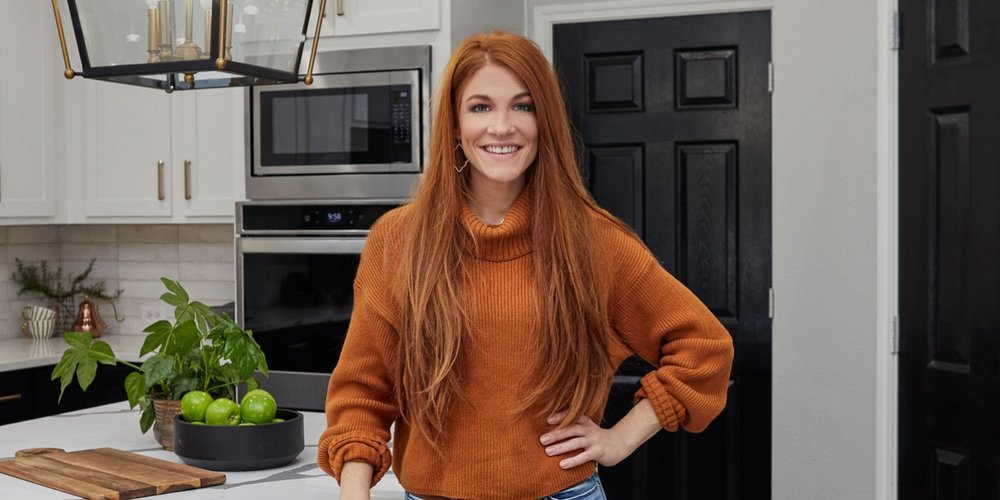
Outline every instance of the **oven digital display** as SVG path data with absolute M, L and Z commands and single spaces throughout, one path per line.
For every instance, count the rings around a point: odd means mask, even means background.
M 292 232 L 322 230 L 368 230 L 378 217 L 401 203 L 352 205 L 340 204 L 320 204 L 292 205 L 263 203 L 239 205 L 242 216 L 242 231 Z

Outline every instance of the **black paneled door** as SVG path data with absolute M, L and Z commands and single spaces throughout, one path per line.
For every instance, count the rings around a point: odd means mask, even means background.
M 900 355 L 899 360 L 899 499 L 1000 499 L 1000 29 L 1000 2 L 990 1 L 946 0 L 899 0 L 904 27 L 899 62 L 899 288 Z
M 770 59 L 770 15 L 767 11 L 742 13 L 567 24 L 554 26 L 554 61 L 564 81 L 572 119 L 582 135 L 585 176 L 597 200 L 635 229 L 669 272 L 679 278 L 701 298 L 728 329 L 736 344 L 736 357 L 726 410 L 703 434 L 660 432 L 632 457 L 618 466 L 600 469 L 610 500 L 770 499 L 771 373 L 771 324 L 768 311 L 771 276 L 771 130 L 768 68 Z M 620 369 L 605 418 L 608 425 L 615 423 L 631 406 L 636 379 L 650 367 L 632 359 Z

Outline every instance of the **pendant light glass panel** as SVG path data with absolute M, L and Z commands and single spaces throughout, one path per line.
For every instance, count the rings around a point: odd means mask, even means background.
M 222 0 L 68 0 L 85 77 L 170 89 L 213 87 L 296 81 L 309 14 L 312 0 L 231 0 L 224 6 L 226 21 L 222 21 Z M 221 70 L 216 67 L 221 42 L 224 48 L 221 53 L 226 62 Z M 220 40 L 220 30 L 225 30 L 225 40 Z

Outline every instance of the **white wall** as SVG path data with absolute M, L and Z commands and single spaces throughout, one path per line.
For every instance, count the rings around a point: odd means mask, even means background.
M 672 9 L 683 14 L 703 10 L 771 7 L 775 90 L 773 96 L 773 283 L 776 295 L 773 334 L 772 499 L 893 499 L 894 427 L 894 389 L 889 381 L 894 368 L 888 346 L 893 303 L 892 210 L 892 110 L 887 67 L 890 63 L 887 27 L 892 0 L 775 0 L 762 2 L 751 0 L 526 0 L 527 32 L 540 41 L 546 34 L 531 33 L 541 8 L 581 9 L 609 3 L 606 18 L 630 17 L 622 11 Z
M 869 0 L 777 0 L 773 13 L 773 47 L 776 87 L 773 102 L 773 207 L 775 318 L 773 325 L 773 499 L 884 498 L 875 469 L 888 472 L 877 460 L 885 438 L 878 434 L 878 379 L 888 360 L 879 357 L 886 341 L 885 328 L 880 328 L 879 293 L 880 266 L 879 253 L 879 149 L 878 55 L 880 50 L 878 4 Z

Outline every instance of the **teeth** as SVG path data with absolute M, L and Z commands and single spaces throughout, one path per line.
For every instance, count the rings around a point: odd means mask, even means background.
M 520 149 L 519 146 L 511 145 L 506 146 L 485 146 L 484 149 L 488 152 L 496 154 L 506 154 L 514 152 Z

